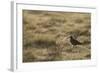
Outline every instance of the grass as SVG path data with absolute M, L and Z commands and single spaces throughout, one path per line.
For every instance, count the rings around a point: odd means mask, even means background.
M 78 60 L 91 59 L 91 45 L 91 15 L 90 13 L 86 13 L 70 12 L 59 12 L 43 11 L 27 10 L 23 10 L 23 62 L 30 62 L 47 61 L 54 61 L 71 60 Z M 82 42 L 82 45 L 78 45 L 73 47 L 72 46 L 69 40 L 71 39 L 67 38 L 69 36 L 74 34 L 75 35 L 76 35 L 78 41 Z

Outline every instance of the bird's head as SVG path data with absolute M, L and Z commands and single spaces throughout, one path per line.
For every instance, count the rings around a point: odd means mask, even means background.
M 71 34 L 70 39 L 74 37 L 72 36 Z
M 71 38 L 77 39 L 77 35 L 73 34 L 69 34 L 67 37 L 67 39 L 73 39 Z

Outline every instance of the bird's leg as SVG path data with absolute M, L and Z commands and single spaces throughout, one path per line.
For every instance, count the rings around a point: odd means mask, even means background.
M 74 45 L 72 45 L 71 48 L 74 48 Z

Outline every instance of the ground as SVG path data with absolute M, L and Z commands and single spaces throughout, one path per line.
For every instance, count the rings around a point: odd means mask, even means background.
M 80 60 L 91 59 L 91 14 L 89 13 L 71 12 L 63 12 L 45 11 L 27 10 L 23 10 L 23 62 L 30 62 L 47 61 L 55 61 L 72 60 Z M 72 36 L 70 35 L 74 35 L 78 41 L 82 42 L 82 44 L 81 45 L 77 45 L 72 47 L 69 36 Z

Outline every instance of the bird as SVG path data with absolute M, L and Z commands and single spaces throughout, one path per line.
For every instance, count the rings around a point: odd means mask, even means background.
M 77 45 L 81 45 L 83 43 L 80 42 L 72 36 L 70 36 L 70 43 L 71 43 L 73 47 Z

